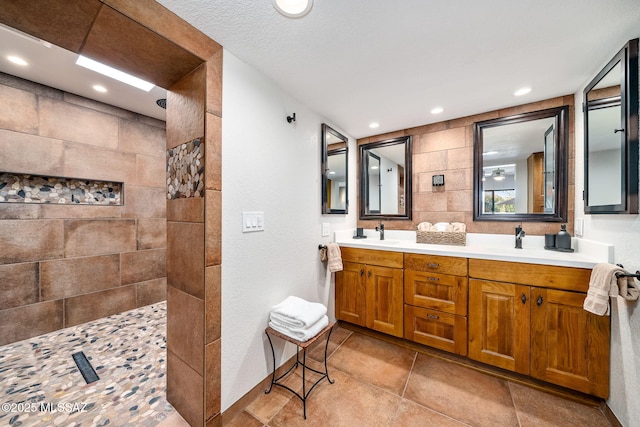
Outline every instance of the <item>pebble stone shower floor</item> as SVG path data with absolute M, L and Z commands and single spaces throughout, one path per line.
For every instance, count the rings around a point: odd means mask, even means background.
M 176 412 L 166 400 L 166 301 L 0 347 L 0 426 L 63 426 L 67 427 L 92 426 L 154 426 Z M 94 383 L 86 384 L 71 355 L 82 350 L 91 363 L 100 379 Z

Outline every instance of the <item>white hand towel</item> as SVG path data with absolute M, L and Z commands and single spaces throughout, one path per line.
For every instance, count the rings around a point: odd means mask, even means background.
M 332 272 L 342 271 L 343 267 L 340 248 L 338 244 L 334 243 L 327 243 L 328 266 L 329 272 L 334 273 Z
M 297 340 L 303 342 L 307 341 L 317 335 L 323 329 L 329 324 L 327 315 L 321 317 L 319 321 L 307 328 L 289 328 L 283 327 L 278 323 L 274 322 L 273 320 L 269 322 L 269 326 L 273 329 L 281 333 Z
M 606 263 L 602 263 L 595 266 L 591 273 L 588 291 L 583 306 L 585 310 L 600 316 L 605 315 L 609 315 L 610 311 L 609 297 L 618 295 L 619 291 L 618 286 L 618 279 L 615 273 L 627 273 L 624 269 L 615 265 Z
M 323 304 L 310 302 L 298 297 L 293 296 L 289 296 L 282 302 L 272 307 L 272 311 L 270 317 L 277 320 L 282 325 L 286 325 L 292 328 L 307 328 L 313 325 L 327 313 L 327 308 Z
M 419 224 L 418 223 L 417 230 L 420 231 L 430 231 L 432 226 L 432 224 L 428 222 L 423 222 Z
M 444 232 L 448 232 L 453 231 L 453 226 L 449 223 L 444 222 L 440 222 L 433 225 L 431 231 Z

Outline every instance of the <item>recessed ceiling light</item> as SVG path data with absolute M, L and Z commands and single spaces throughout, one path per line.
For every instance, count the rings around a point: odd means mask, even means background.
M 375 122 L 373 122 L 369 124 L 369 127 L 373 129 L 378 128 L 380 126 L 379 123 Z
M 11 56 L 7 56 L 7 59 L 11 62 L 17 65 L 23 66 L 27 66 L 28 64 L 25 60 L 17 56 L 9 55 Z
M 107 90 L 104 86 L 100 85 L 94 85 L 93 88 L 95 90 L 98 92 L 104 93 L 108 91 Z
M 333 171 L 330 171 L 329 174 L 334 174 L 337 172 Z
M 441 107 L 436 107 L 430 110 L 431 114 L 439 114 L 443 112 L 445 110 Z
M 273 5 L 276 10 L 281 14 L 287 17 L 292 18 L 299 18 L 304 16 L 309 13 L 313 5 L 313 0 L 272 0 Z
M 514 95 L 517 96 L 521 96 L 527 94 L 531 92 L 531 88 L 529 87 L 523 87 L 514 92 Z
M 148 92 L 155 86 L 154 84 L 143 80 L 119 70 L 106 65 L 83 56 L 79 56 L 76 62 L 76 64 L 109 77 L 130 85 L 137 88 Z
M 371 166 L 372 171 L 373 170 L 376 170 L 380 167 L 376 166 Z

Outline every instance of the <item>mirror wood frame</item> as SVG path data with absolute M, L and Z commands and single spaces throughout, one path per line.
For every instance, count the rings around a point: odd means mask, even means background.
M 359 210 L 361 220 L 412 220 L 412 136 L 404 136 L 396 138 L 363 144 L 359 146 L 359 164 L 360 172 L 359 176 L 360 184 Z M 404 152 L 405 158 L 404 172 L 405 186 L 405 214 L 394 214 L 372 213 L 368 213 L 368 195 L 367 188 L 368 182 L 367 163 L 366 159 L 370 149 L 381 148 L 400 144 L 405 144 Z
M 584 214 L 638 214 L 638 187 L 639 173 L 638 169 L 639 151 L 639 127 L 638 63 L 639 39 L 633 39 L 626 44 L 584 89 L 583 98 L 584 126 Z M 589 108 L 588 97 L 589 93 L 619 62 L 621 66 L 621 92 L 619 103 L 621 110 L 621 129 L 624 129 L 624 140 L 622 144 L 621 167 L 621 203 L 606 205 L 589 205 Z M 593 101 L 594 106 L 605 106 L 613 100 L 609 98 L 607 99 Z
M 568 179 L 569 111 L 569 106 L 564 106 L 483 121 L 474 123 L 474 138 L 473 221 L 538 222 L 568 222 L 568 202 L 569 194 Z M 483 214 L 482 209 L 484 201 L 482 181 L 483 173 L 483 129 L 531 121 L 546 118 L 555 118 L 556 131 L 555 184 L 556 190 L 554 212 L 548 213 Z
M 324 123 L 321 126 L 321 183 L 321 194 L 322 214 L 347 214 L 349 205 L 348 190 L 348 138 L 335 130 L 328 125 Z M 345 155 L 345 209 L 333 209 L 328 207 L 328 184 L 329 180 L 328 173 L 328 158 L 330 155 L 343 154 Z M 327 132 L 344 142 L 344 146 L 334 149 L 328 149 Z

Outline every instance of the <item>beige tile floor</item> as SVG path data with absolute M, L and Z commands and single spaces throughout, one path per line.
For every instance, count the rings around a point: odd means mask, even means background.
M 270 394 L 262 394 L 226 425 L 232 427 L 263 426 L 277 427 L 310 426 L 499 426 L 529 427 L 560 426 L 611 426 L 599 409 L 515 383 L 484 374 L 459 364 L 414 351 L 342 328 L 336 327 L 331 337 L 328 362 L 330 375 L 335 384 L 322 381 L 311 394 L 307 403 L 307 420 L 302 419 L 302 402 L 288 391 L 276 386 Z M 286 378 L 287 385 L 295 389 L 301 389 L 301 372 L 299 368 Z M 311 361 L 321 367 L 323 348 L 316 348 L 309 353 Z

